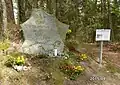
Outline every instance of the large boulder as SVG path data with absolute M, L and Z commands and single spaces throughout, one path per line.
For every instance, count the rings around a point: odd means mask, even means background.
M 58 51 L 58 53 L 62 53 L 64 48 L 64 43 L 63 43 L 65 39 L 66 35 L 66 33 L 68 30 L 69 25 L 64 24 L 57 20 L 54 16 L 47 13 L 41 9 L 34 9 L 32 12 L 31 16 L 27 21 L 22 24 L 21 25 L 23 32 L 25 40 L 21 48 L 20 47 L 20 52 L 21 52 L 29 54 L 42 54 L 53 55 L 54 53 L 54 49 L 57 49 Z

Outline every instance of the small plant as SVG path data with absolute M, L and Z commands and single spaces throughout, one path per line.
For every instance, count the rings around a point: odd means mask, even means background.
M 80 66 L 74 66 L 74 71 L 70 78 L 71 80 L 75 80 L 84 70 L 84 68 L 83 67 L 79 65 Z
M 8 59 L 5 63 L 6 66 L 11 67 L 13 66 L 15 62 L 14 63 L 15 59 L 13 56 L 9 55 L 7 55 Z
M 72 31 L 70 28 L 66 33 L 66 39 L 69 39 L 70 37 L 70 33 L 71 35 Z
M 68 53 L 64 53 L 64 57 L 62 58 L 67 59 L 70 57 Z
M 25 63 L 25 61 L 24 56 L 18 56 L 16 60 L 15 58 L 15 64 L 18 65 L 24 65 Z
M 88 58 L 86 54 L 80 54 L 79 56 L 80 60 L 84 60 Z
M 5 51 L 3 50 L 7 50 L 10 46 L 10 41 L 7 39 L 1 42 L 0 43 L 0 50 Z
M 67 32 L 67 34 L 70 34 L 72 31 L 70 28 Z
M 65 56 L 62 58 L 66 59 L 73 58 L 75 56 L 74 53 L 70 52 L 64 52 L 63 56 Z
M 79 75 L 84 71 L 84 68 L 82 66 L 78 65 L 79 66 L 69 65 L 64 65 L 66 66 L 61 66 L 60 68 L 62 72 L 68 75 L 71 80 L 76 80 Z
M 7 67 L 8 66 L 12 66 L 16 65 L 20 66 L 25 64 L 25 59 L 23 55 L 15 57 L 10 55 L 6 55 L 9 57 L 7 61 L 6 62 Z
M 84 68 L 82 66 L 78 65 L 76 61 L 72 58 L 74 57 L 70 58 L 72 57 L 67 57 L 67 59 L 63 59 L 60 64 L 59 67 L 61 71 L 69 77 L 69 79 L 74 80 L 76 80 L 79 75 L 84 71 Z

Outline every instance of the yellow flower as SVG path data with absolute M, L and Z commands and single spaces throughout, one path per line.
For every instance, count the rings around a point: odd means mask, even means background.
M 76 66 L 75 69 L 75 70 L 79 71 L 83 71 L 84 69 L 84 68 L 80 66 Z
M 72 32 L 72 30 L 70 28 L 67 32 L 68 34 Z
M 18 55 L 17 60 L 20 60 L 20 56 L 19 57 Z
M 24 56 L 21 56 L 21 60 L 24 64 L 25 62 Z
M 75 69 L 77 69 L 77 70 L 82 68 L 80 67 L 82 66 L 76 66 Z
M 19 63 L 24 64 L 25 62 L 24 56 L 18 56 L 16 60 L 16 63 L 19 64 Z
M 24 56 L 21 56 L 21 60 L 25 61 L 24 60 Z
M 80 59 L 82 60 L 87 59 L 87 55 L 85 54 L 81 54 Z
M 81 58 L 79 59 L 83 60 L 85 59 Z

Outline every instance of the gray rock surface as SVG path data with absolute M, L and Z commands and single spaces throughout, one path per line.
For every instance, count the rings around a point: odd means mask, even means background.
M 54 49 L 58 49 L 58 53 L 62 53 L 64 47 L 64 43 L 63 43 L 65 39 L 67 30 L 68 30 L 69 25 L 64 24 L 59 21 L 53 16 L 47 13 L 41 9 L 34 9 L 32 12 L 31 16 L 27 21 L 22 24 L 21 25 L 23 32 L 25 40 L 23 44 L 22 45 L 22 46 L 19 51 L 24 53 L 31 54 L 46 54 L 52 56 L 54 53 Z

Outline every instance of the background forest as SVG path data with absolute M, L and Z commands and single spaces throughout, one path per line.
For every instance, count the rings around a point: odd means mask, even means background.
M 1 25 L 6 23 L 3 22 L 7 21 L 8 28 L 10 24 L 15 24 L 15 22 L 17 23 L 17 27 L 19 27 L 19 23 L 20 24 L 24 22 L 30 17 L 31 11 L 34 8 L 42 8 L 49 13 L 53 15 L 62 22 L 70 25 L 70 29 L 72 30 L 72 36 L 73 36 L 83 42 L 94 42 L 96 28 L 111 28 L 112 30 L 112 34 L 111 41 L 117 42 L 120 41 L 120 24 L 119 26 L 120 20 L 120 0 L 0 0 L 0 27 L 2 31 L 0 31 L 1 32 L 6 29 Z M 12 10 L 16 9 L 17 11 L 17 21 L 15 21 L 15 11 Z M 13 26 L 16 27 L 16 25 Z

